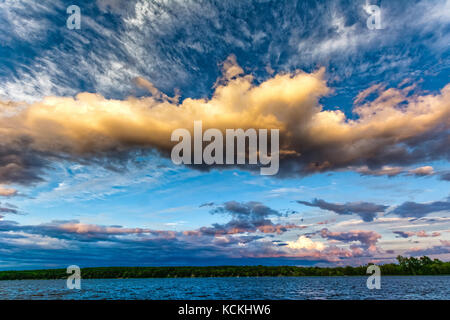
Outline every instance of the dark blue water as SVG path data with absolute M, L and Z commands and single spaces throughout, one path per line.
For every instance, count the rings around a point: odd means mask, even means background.
M 369 290 L 366 286 L 367 277 L 274 277 L 252 278 L 175 278 L 153 279 L 90 279 L 81 281 L 81 290 L 67 290 L 65 280 L 32 280 L 0 281 L 0 299 L 309 299 L 450 299 L 450 276 L 386 276 L 381 278 L 381 289 Z

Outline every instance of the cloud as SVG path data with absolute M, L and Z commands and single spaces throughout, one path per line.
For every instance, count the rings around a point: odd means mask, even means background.
M 124 236 L 137 236 L 145 234 L 165 238 L 175 238 L 175 233 L 171 231 L 163 231 L 139 228 L 124 228 L 120 226 L 105 226 L 82 223 L 76 220 L 71 220 L 69 221 L 54 221 L 37 225 L 20 225 L 11 221 L 0 221 L 0 232 L 10 231 L 17 232 L 21 232 L 29 234 L 35 234 L 59 239 L 72 240 L 94 242 L 105 240 L 113 241 L 119 237 Z
M 450 171 L 447 171 L 440 174 L 440 180 L 446 181 L 450 181 Z
M 317 242 L 301 237 L 290 245 L 281 246 L 276 242 L 258 235 L 223 234 L 205 235 L 196 235 L 179 232 L 138 228 L 126 228 L 119 226 L 106 226 L 82 223 L 76 220 L 68 221 L 54 221 L 37 225 L 22 225 L 16 222 L 0 220 L 0 259 L 3 263 L 1 267 L 9 263 L 15 266 L 40 267 L 44 265 L 64 266 L 75 263 L 81 266 L 140 265 L 183 265 L 252 264 L 281 264 L 303 263 L 301 260 L 329 262 L 347 259 L 348 263 L 355 263 L 352 258 L 368 256 L 359 247 L 339 248 L 332 246 L 322 246 Z
M 271 220 L 267 219 L 255 220 L 238 220 L 234 219 L 224 224 L 215 223 L 210 227 L 202 227 L 196 230 L 183 231 L 183 235 L 194 236 L 212 236 L 233 235 L 247 233 L 253 233 L 258 232 L 266 234 L 281 234 L 294 229 L 303 229 L 307 226 L 303 226 L 294 224 L 274 224 Z
M 214 202 L 206 202 L 208 203 L 204 203 L 199 206 L 200 207 L 209 207 L 214 206 Z
M 444 240 L 440 240 L 440 245 L 436 245 L 428 248 L 415 248 L 408 251 L 406 253 L 412 256 L 422 256 L 427 255 L 425 256 L 436 255 L 446 254 L 450 253 L 450 241 Z
M 0 212 L 3 213 L 11 213 L 16 214 L 19 212 L 16 209 L 12 208 L 4 207 L 0 207 Z
M 423 231 L 419 231 L 415 234 L 419 237 L 437 237 L 441 235 L 441 233 L 439 232 L 434 232 L 430 235 L 431 234 L 426 233 L 426 231 L 422 230 Z
M 316 250 L 321 251 L 325 249 L 325 245 L 323 243 L 319 242 L 315 242 L 308 238 L 302 235 L 301 237 L 300 235 L 296 241 L 287 241 L 287 247 L 290 248 L 295 249 L 299 249 Z
M 0 142 L 0 183 L 8 184 L 12 183 L 23 184 L 32 184 L 43 180 L 44 169 L 48 168 L 51 159 L 55 159 L 50 153 L 45 156 L 38 151 L 34 150 L 30 147 L 30 140 L 19 137 L 10 143 Z M 4 137 L 1 133 L 0 136 Z
M 313 207 L 317 207 L 324 210 L 328 210 L 336 213 L 340 215 L 347 215 L 356 214 L 360 216 L 365 222 L 370 222 L 374 220 L 378 213 L 383 212 L 389 207 L 368 202 L 348 202 L 344 204 L 340 204 L 330 203 L 320 199 L 315 199 L 311 202 L 303 201 L 296 201 L 299 203 L 304 205 Z
M 185 235 L 192 235 L 196 236 L 209 235 L 229 235 L 234 234 L 259 232 L 268 234 L 273 233 L 280 234 L 293 229 L 302 229 L 307 227 L 293 224 L 275 224 L 268 217 L 278 217 L 282 216 L 282 213 L 267 206 L 260 202 L 252 201 L 246 202 L 228 201 L 221 205 L 217 206 L 209 211 L 213 214 L 226 214 L 231 216 L 231 220 L 225 224 L 215 224 L 211 227 L 203 227 L 197 230 L 184 232 Z M 213 203 L 208 203 L 207 206 L 213 206 Z
M 401 2 L 383 4 L 383 22 L 389 25 L 389 32 L 373 32 L 366 27 L 367 14 L 363 9 L 363 4 L 350 6 L 343 2 L 327 1 L 319 3 L 307 2 L 301 5 L 291 2 L 283 2 L 275 6 L 259 1 L 234 2 L 162 1 L 131 0 L 127 1 L 101 0 L 83 3 L 83 33 L 74 33 L 54 25 L 63 26 L 67 17 L 64 13 L 67 6 L 59 0 L 39 5 L 32 1 L 19 1 L 9 0 L 1 4 L 0 19 L 7 21 L 0 32 L 1 42 L 9 44 L 5 48 L 7 58 L 17 50 L 33 53 L 19 59 L 6 59 L 14 64 L 9 69 L 21 72 L 1 75 L 0 92 L 10 97 L 27 96 L 34 100 L 38 96 L 56 94 L 70 94 L 84 90 L 101 93 L 108 96 L 128 96 L 133 89 L 129 84 L 132 78 L 140 74 L 168 92 L 178 87 L 189 96 L 207 94 L 211 83 L 215 81 L 217 62 L 223 60 L 231 52 L 237 53 L 243 64 L 264 75 L 264 69 L 283 71 L 299 68 L 309 71 L 317 65 L 333 67 L 332 78 L 346 79 L 359 88 L 361 77 L 368 83 L 381 75 L 391 79 L 400 79 L 406 75 L 420 77 L 426 71 L 430 72 L 445 69 L 448 38 L 446 34 L 448 4 L 445 0 L 408 3 L 408 8 Z M 62 46 L 53 46 L 53 40 L 57 36 Z M 341 89 L 354 87 L 340 82 Z M 180 15 L 186 23 L 179 25 Z M 419 62 L 423 70 L 414 69 Z M 427 18 L 418 13 L 427 12 Z M 428 50 L 419 50 L 425 44 Z
M 210 99 L 197 99 L 187 98 L 178 104 L 161 94 L 155 96 L 120 100 L 106 99 L 99 94 L 81 93 L 74 97 L 46 97 L 42 101 L 15 108 L 14 112 L 2 113 L 0 120 L 2 140 L 0 146 L 0 183 L 26 183 L 40 179 L 42 167 L 55 156 L 77 159 L 96 159 L 127 151 L 147 149 L 158 150 L 163 156 L 168 156 L 174 144 L 170 138 L 172 131 L 178 128 L 193 130 L 193 120 L 203 120 L 203 129 L 216 128 L 223 131 L 227 128 L 280 129 L 281 176 L 289 174 L 299 175 L 332 170 L 365 164 L 370 168 L 397 163 L 413 163 L 428 159 L 439 159 L 448 157 L 448 134 L 450 107 L 450 85 L 443 88 L 440 94 L 419 96 L 415 95 L 409 96 L 406 90 L 388 88 L 372 101 L 356 106 L 353 111 L 359 119 L 350 119 L 340 110 L 323 110 L 318 101 L 330 91 L 324 79 L 324 70 L 309 74 L 300 71 L 277 75 L 259 84 L 255 84 L 251 75 L 238 75 L 229 80 L 227 72 L 236 65 L 226 65 L 223 78 Z M 10 103 L 3 102 L 0 107 L 11 109 Z M 401 102 L 405 105 L 402 109 L 397 108 Z
M 9 197 L 14 196 L 18 194 L 18 191 L 16 189 L 10 188 L 6 188 L 0 185 L 0 196 L 7 197 Z
M 96 0 L 96 3 L 99 9 L 104 12 L 109 12 L 119 14 L 125 13 L 130 9 L 129 7 L 133 5 L 135 1 L 129 1 L 125 2 L 125 3 L 120 0 Z
M 324 238 L 341 241 L 346 242 L 350 242 L 359 241 L 363 245 L 370 251 L 376 250 L 376 245 L 377 241 L 381 238 L 381 235 L 376 232 L 372 231 L 352 230 L 345 232 L 332 232 L 325 228 L 320 231 L 320 235 Z
M 5 214 L 21 214 L 21 211 L 19 211 L 18 207 L 12 204 L 8 203 L 3 203 L 3 205 L 0 201 L 0 213 L 2 214 L 2 218 Z
M 82 223 L 77 220 L 63 221 L 58 220 L 38 225 L 30 226 L 21 226 L 16 223 L 9 221 L 0 220 L 0 232 L 8 230 L 55 237 L 61 239 L 68 239 L 80 241 L 97 241 L 104 240 L 115 241 L 119 238 L 124 237 L 140 237 L 145 236 L 154 238 L 173 239 L 185 239 L 206 237 L 208 238 L 229 235 L 236 235 L 259 232 L 265 234 L 280 234 L 293 229 L 302 229 L 307 227 L 293 224 L 274 224 L 267 216 L 274 215 L 280 215 L 278 212 L 258 202 L 236 203 L 232 202 L 228 202 L 222 207 L 232 211 L 222 211 L 216 208 L 217 212 L 223 212 L 231 214 L 232 218 L 227 224 L 214 224 L 210 227 L 202 227 L 196 230 L 189 230 L 178 232 L 167 230 L 157 230 L 145 228 L 125 228 L 121 226 L 103 226 L 99 225 Z M 9 213 L 16 214 L 20 213 L 15 206 L 8 204 L 0 205 L 0 213 Z
M 432 166 L 424 166 L 412 169 L 410 169 L 399 166 L 391 167 L 393 166 L 383 166 L 378 169 L 371 169 L 366 166 L 355 168 L 351 168 L 355 171 L 364 175 L 381 176 L 385 175 L 391 177 L 397 176 L 403 174 L 416 176 L 420 177 L 425 176 L 430 176 L 435 174 L 434 170 Z
M 400 237 L 405 238 L 413 237 L 412 236 L 416 234 L 414 232 L 402 231 L 394 231 L 392 232 L 396 234 Z
M 0 243 L 2 247 L 0 258 L 4 265 L 8 263 L 15 266 L 26 266 L 41 267 L 45 265 L 66 266 L 76 262 L 79 266 L 142 265 L 194 265 L 212 263 L 211 257 L 216 257 L 220 262 L 220 259 L 231 259 L 232 255 L 226 247 L 209 242 L 205 243 L 190 241 L 167 236 L 167 234 L 147 234 L 146 230 L 121 228 L 121 227 L 92 226 L 83 225 L 78 222 L 56 222 L 33 226 L 25 226 L 10 222 L 0 221 Z
M 219 213 L 225 213 L 229 214 L 234 218 L 246 220 L 256 220 L 268 217 L 269 216 L 281 216 L 281 213 L 265 205 L 260 202 L 252 201 L 244 203 L 239 202 L 235 201 L 227 201 L 223 205 L 216 208 L 211 211 L 212 214 Z
M 336 222 L 336 220 L 334 219 L 332 220 L 326 220 L 317 222 L 317 225 L 324 225 L 334 222 Z
M 430 234 L 423 230 L 415 232 L 409 231 L 392 231 L 400 237 L 405 238 L 409 238 L 413 236 L 422 237 L 437 237 L 441 235 L 441 233 L 439 232 L 433 232 Z
M 426 203 L 418 203 L 410 201 L 404 203 L 398 206 L 390 212 L 398 215 L 402 217 L 409 217 L 420 218 L 425 216 L 431 213 L 443 211 L 450 211 L 450 199 L 448 198 L 443 201 L 437 201 Z
M 413 175 L 420 176 L 427 176 L 432 175 L 434 174 L 434 170 L 433 167 L 429 166 L 425 166 L 410 170 L 407 172 Z
M 108 227 L 89 224 L 85 224 L 78 222 L 64 222 L 59 224 L 55 227 L 63 232 L 73 233 L 77 234 L 88 235 L 113 235 L 130 234 L 134 234 L 151 233 L 152 231 L 147 229 L 135 228 L 123 228 L 120 226 L 114 226 Z
M 383 176 L 384 175 L 391 177 L 396 176 L 404 172 L 404 171 L 403 167 L 399 167 L 383 166 L 381 168 L 377 169 L 371 169 L 367 166 L 362 166 L 364 167 L 360 167 L 353 169 L 357 172 L 363 175 Z

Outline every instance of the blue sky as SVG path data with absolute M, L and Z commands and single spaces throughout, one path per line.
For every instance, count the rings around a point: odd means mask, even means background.
M 117 265 L 206 265 L 231 264 L 354 265 L 370 262 L 389 263 L 398 255 L 430 255 L 447 261 L 450 257 L 449 139 L 450 1 L 188 1 L 5 1 L 0 1 L 0 136 L 0 269 Z M 282 158 L 278 176 L 260 176 L 258 171 L 244 166 L 204 168 L 175 166 L 167 155 L 171 142 L 160 119 L 177 122 L 190 103 L 196 111 L 207 105 L 224 113 L 213 116 L 198 110 L 199 118 L 222 128 L 222 118 L 258 127 L 273 115 L 283 126 L 280 144 L 297 156 Z M 67 7 L 74 4 L 81 8 L 81 29 L 72 31 L 66 27 Z M 369 30 L 366 25 L 368 3 L 381 7 L 381 29 Z M 254 98 L 255 106 L 245 104 L 247 94 Z M 243 105 L 228 102 L 225 92 Z M 227 71 L 241 70 L 227 79 Z

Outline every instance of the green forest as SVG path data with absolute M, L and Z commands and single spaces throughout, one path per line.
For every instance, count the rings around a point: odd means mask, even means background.
M 344 267 L 307 267 L 285 266 L 216 266 L 194 267 L 105 267 L 81 268 L 81 278 L 86 279 L 119 278 L 165 278 L 188 277 L 265 277 L 288 276 L 362 276 L 367 275 L 366 272 L 368 265 L 355 267 L 348 266 Z M 398 263 L 380 265 L 381 275 L 450 275 L 450 262 L 443 262 L 437 259 L 433 260 L 426 256 L 419 258 L 397 256 Z M 48 279 L 67 279 L 68 275 L 65 269 L 49 269 L 45 270 L 0 271 L 0 280 Z

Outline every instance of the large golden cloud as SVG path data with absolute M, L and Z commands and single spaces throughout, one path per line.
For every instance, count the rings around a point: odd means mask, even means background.
M 144 79 L 137 79 L 137 84 L 148 89 L 152 96 L 143 98 L 130 97 L 125 100 L 108 99 L 96 93 L 81 93 L 74 97 L 46 97 L 42 101 L 30 104 L 14 102 L 4 102 L 0 104 L 0 182 L 27 182 L 25 171 L 31 175 L 42 166 L 46 155 L 67 155 L 71 157 L 91 157 L 119 151 L 127 151 L 139 148 L 155 149 L 167 156 L 175 143 L 169 139 L 173 130 L 179 128 L 192 129 L 194 120 L 203 120 L 203 129 L 212 128 L 224 129 L 229 128 L 280 129 L 281 174 L 297 174 L 351 167 L 392 165 L 448 157 L 449 129 L 450 119 L 450 84 L 444 87 L 439 94 L 411 95 L 409 89 L 385 89 L 381 86 L 375 86 L 360 94 L 355 101 L 354 119 L 349 119 L 341 110 L 324 110 L 318 100 L 332 91 L 326 84 L 324 68 L 310 74 L 299 71 L 277 75 L 259 84 L 255 84 L 252 76 L 244 73 L 231 57 L 224 64 L 224 75 L 215 85 L 211 99 L 195 99 L 187 98 L 180 102 L 177 97 L 168 97 Z M 378 98 L 366 102 L 366 95 L 377 91 Z M 25 151 L 29 158 L 23 159 Z M 29 160 L 35 155 L 36 161 Z

